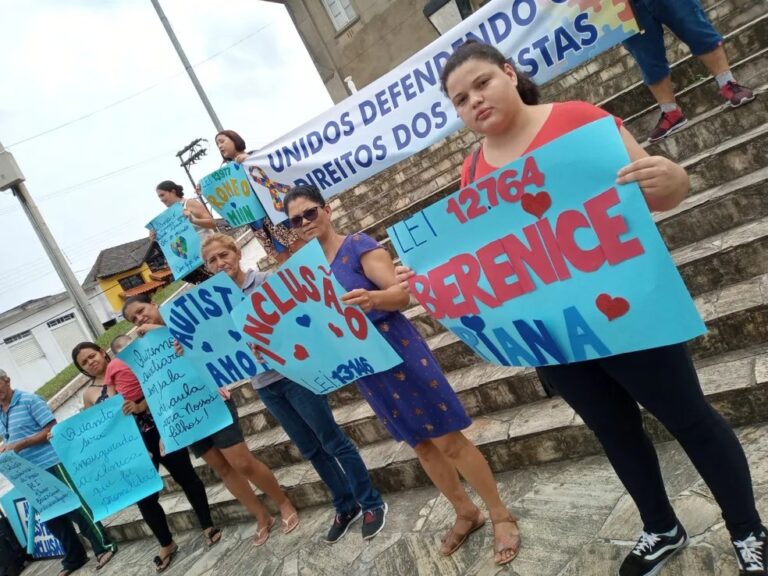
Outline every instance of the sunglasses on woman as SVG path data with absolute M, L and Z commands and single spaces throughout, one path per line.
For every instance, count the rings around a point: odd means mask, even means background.
M 305 219 L 309 222 L 314 222 L 317 218 L 319 214 L 320 206 L 315 206 L 317 207 L 310 208 L 306 210 L 302 213 L 294 216 L 288 219 L 289 224 L 291 228 L 300 228 L 302 225 Z

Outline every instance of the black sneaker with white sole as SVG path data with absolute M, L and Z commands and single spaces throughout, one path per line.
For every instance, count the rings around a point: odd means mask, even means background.
M 363 515 L 363 519 L 362 534 L 363 540 L 369 540 L 375 536 L 384 528 L 386 521 L 386 516 L 388 508 L 386 503 L 381 507 L 370 511 L 366 511 Z
M 678 523 L 673 533 L 659 534 L 650 533 L 643 531 L 635 547 L 625 559 L 619 570 L 619 576 L 654 576 L 658 574 L 662 567 L 670 558 L 674 554 L 685 546 L 688 542 L 688 536 L 682 525 Z
M 732 542 L 738 560 L 740 571 L 740 576 L 763 576 L 768 575 L 768 532 L 764 526 L 756 533 L 751 533 L 745 540 L 733 540 Z
M 362 517 L 362 511 L 359 505 L 350 512 L 346 514 L 337 514 L 334 519 L 334 521 L 325 539 L 325 542 L 332 544 L 336 542 L 346 534 L 351 524 L 353 523 Z

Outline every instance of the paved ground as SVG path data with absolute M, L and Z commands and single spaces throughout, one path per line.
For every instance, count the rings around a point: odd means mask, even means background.
M 591 457 L 502 474 L 497 477 L 503 496 L 522 520 L 523 547 L 519 556 L 506 570 L 495 567 L 491 559 L 492 533 L 489 525 L 471 537 L 462 549 L 450 558 L 442 558 L 437 551 L 439 538 L 454 518 L 447 502 L 432 489 L 422 489 L 388 496 L 390 510 L 386 529 L 370 543 L 362 542 L 357 526 L 339 543 L 331 547 L 320 541 L 331 520 L 331 510 L 326 507 L 303 511 L 300 528 L 287 537 L 276 530 L 265 547 L 255 548 L 249 542 L 255 532 L 254 525 L 225 526 L 223 541 L 211 549 L 205 549 L 198 532 L 177 535 L 180 551 L 172 568 L 165 573 L 171 576 L 451 576 L 493 576 L 503 574 L 522 576 L 612 576 L 637 536 L 640 524 L 634 508 L 603 457 Z M 665 568 L 659 576 L 736 576 L 736 566 L 719 512 L 708 490 L 678 446 L 672 443 L 659 446 L 667 486 L 679 515 L 692 537 L 691 545 Z M 768 517 L 768 424 L 738 430 L 752 466 L 758 506 L 764 517 Z M 157 549 L 153 540 L 125 543 L 113 562 L 98 574 L 105 576 L 154 574 L 151 561 Z M 58 570 L 58 562 L 36 562 L 25 571 L 23 576 L 54 576 Z M 96 574 L 93 561 L 77 574 Z

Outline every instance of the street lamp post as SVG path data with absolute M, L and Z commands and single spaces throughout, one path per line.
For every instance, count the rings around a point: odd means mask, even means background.
M 40 213 L 25 184 L 25 179 L 12 154 L 3 147 L 0 142 L 0 191 L 10 190 L 18 199 L 49 258 L 85 323 L 91 339 L 95 340 L 104 330 L 84 291 L 78 282 Z

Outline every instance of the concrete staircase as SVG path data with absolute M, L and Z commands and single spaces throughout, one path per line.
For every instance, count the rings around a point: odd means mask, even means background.
M 646 149 L 652 154 L 664 154 L 683 164 L 691 174 L 692 194 L 675 210 L 656 216 L 657 224 L 710 330 L 690 345 L 708 399 L 736 426 L 768 420 L 768 95 L 762 93 L 755 102 L 736 110 L 726 109 L 705 70 L 672 35 L 668 35 L 669 53 L 680 101 L 690 120 L 686 129 Z M 427 341 L 474 421 L 467 433 L 498 471 L 598 453 L 601 449 L 585 425 L 561 399 L 547 397 L 533 370 L 486 365 L 452 334 L 447 332 L 417 305 L 406 312 Z M 462 131 L 348 191 L 332 202 L 338 228 L 350 232 L 362 229 L 387 244 L 384 228 L 457 189 L 460 164 L 477 137 Z M 623 118 L 628 129 L 643 141 L 659 116 L 635 66 L 623 48 L 618 47 L 545 86 L 545 100 L 586 99 Z M 251 451 L 272 468 L 298 508 L 328 503 L 331 499 L 321 481 L 262 404 L 247 382 L 230 386 Z M 337 421 L 360 448 L 377 488 L 386 493 L 414 488 L 429 483 L 409 446 L 393 442 L 353 385 L 330 396 Z M 736 79 L 763 92 L 768 86 L 768 19 L 763 0 L 704 0 L 705 7 L 723 36 Z M 201 460 L 193 462 L 208 488 L 215 521 L 223 525 L 248 519 L 248 515 Z M 178 485 L 166 474 L 162 501 L 174 532 L 196 529 L 194 516 Z M 151 535 L 134 506 L 108 519 L 109 532 L 119 540 L 131 540 Z M 662 427 L 649 416 L 646 423 L 655 441 L 668 438 Z

